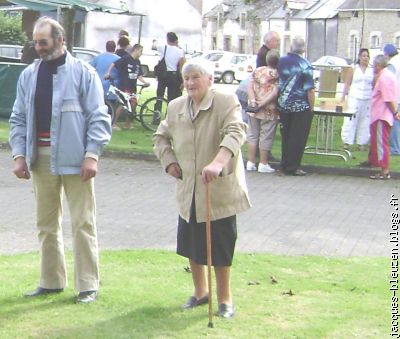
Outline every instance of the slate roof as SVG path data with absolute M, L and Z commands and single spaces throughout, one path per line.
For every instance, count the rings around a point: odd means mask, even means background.
M 216 6 L 203 16 L 207 18 L 216 17 L 221 10 L 224 12 L 224 18 L 227 19 L 235 20 L 239 18 L 242 12 L 250 13 L 254 16 L 262 20 L 266 19 L 274 12 L 280 7 L 281 7 L 286 0 L 261 0 L 255 1 L 250 4 L 245 4 L 243 0 L 224 0 L 221 4 Z
M 400 10 L 400 1 L 398 0 L 365 0 L 365 5 L 367 10 Z M 362 10 L 363 8 L 363 0 L 346 0 L 344 4 L 339 7 L 339 10 Z

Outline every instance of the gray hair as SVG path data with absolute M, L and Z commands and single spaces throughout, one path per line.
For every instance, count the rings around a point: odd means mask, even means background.
M 272 39 L 276 37 L 279 38 L 279 34 L 275 31 L 270 31 L 265 34 L 263 39 L 264 43 L 264 44 L 268 44 Z
M 279 61 L 280 55 L 278 51 L 274 50 L 269 50 L 266 56 L 266 59 L 267 65 L 273 68 L 277 68 Z
M 213 77 L 214 73 L 214 67 L 213 63 L 207 60 L 203 60 L 200 58 L 196 58 L 186 62 L 183 66 L 182 71 L 182 75 L 184 76 L 189 73 L 192 72 L 198 72 L 203 75 L 208 75 Z
M 297 54 L 299 55 L 304 53 L 306 49 L 306 46 L 304 38 L 300 37 L 295 37 L 292 41 L 290 51 L 295 54 Z
M 373 65 L 379 65 L 383 67 L 381 68 L 385 68 L 388 64 L 388 61 L 386 57 L 382 54 L 380 54 L 376 56 L 373 61 Z
M 56 39 L 61 37 L 64 38 L 65 36 L 65 32 L 64 28 L 60 25 L 60 23 L 50 17 L 44 16 L 42 17 L 41 17 L 35 22 L 34 27 L 34 32 L 38 29 L 46 26 L 50 26 L 51 28 L 51 38 Z

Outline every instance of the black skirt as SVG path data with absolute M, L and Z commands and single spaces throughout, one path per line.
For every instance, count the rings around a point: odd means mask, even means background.
M 179 216 L 178 224 L 177 243 L 177 253 L 192 260 L 198 264 L 207 265 L 206 222 L 197 223 L 196 218 L 195 209 L 193 203 L 189 223 Z M 211 222 L 211 236 L 212 266 L 231 266 L 237 237 L 236 215 L 216 220 Z

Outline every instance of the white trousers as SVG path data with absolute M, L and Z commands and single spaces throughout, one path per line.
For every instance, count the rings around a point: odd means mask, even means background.
M 364 145 L 368 144 L 370 136 L 369 128 L 370 120 L 370 111 L 371 103 L 370 99 L 357 99 L 349 96 L 348 101 L 348 108 L 356 111 L 356 116 L 352 118 L 344 117 L 344 121 L 342 126 L 341 135 L 343 143 L 349 144 L 350 145 L 355 143 L 359 145 Z
M 67 286 L 67 278 L 62 229 L 62 202 L 63 192 L 65 192 L 71 216 L 75 291 L 80 292 L 99 289 L 98 247 L 95 215 L 96 211 L 93 178 L 83 183 L 79 175 L 52 175 L 50 171 L 50 161 L 49 148 L 42 147 L 32 170 L 33 182 L 36 200 L 37 226 L 39 233 L 38 237 L 40 245 L 41 271 L 39 286 L 50 289 L 63 288 Z

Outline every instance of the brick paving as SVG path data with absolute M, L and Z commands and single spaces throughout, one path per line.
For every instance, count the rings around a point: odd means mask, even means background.
M 389 256 L 389 239 L 391 213 L 395 210 L 389 204 L 391 194 L 400 195 L 400 180 L 372 181 L 365 177 L 325 174 L 311 174 L 305 177 L 283 177 L 273 174 L 248 173 L 247 180 L 253 208 L 238 217 L 239 236 L 237 246 L 239 252 L 263 252 L 292 255 L 355 256 Z M 145 248 L 175 250 L 175 244 L 177 214 L 176 209 L 174 180 L 164 173 L 158 162 L 119 158 L 103 157 L 100 163 L 100 172 L 96 180 L 99 243 L 101 249 Z M 37 250 L 37 240 L 34 222 L 35 205 L 31 182 L 16 179 L 11 172 L 12 162 L 8 150 L 0 150 L 0 201 L 1 205 L 0 230 L 0 254 L 10 254 Z M 66 247 L 71 248 L 71 242 L 68 209 L 65 205 L 64 230 Z

